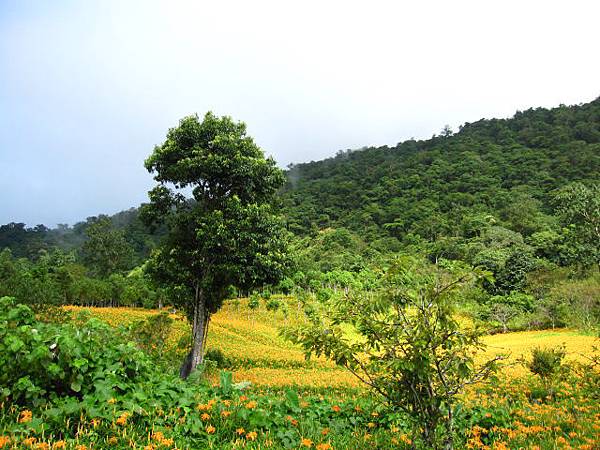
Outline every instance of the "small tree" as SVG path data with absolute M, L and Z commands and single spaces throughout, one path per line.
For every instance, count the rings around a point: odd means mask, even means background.
M 466 386 L 484 379 L 495 369 L 496 358 L 476 368 L 474 362 L 475 352 L 482 348 L 480 338 L 482 331 L 460 327 L 454 316 L 454 304 L 466 287 L 484 274 L 464 268 L 447 271 L 414 258 L 401 258 L 389 269 L 384 279 L 382 292 L 374 298 L 369 295 L 353 294 L 333 303 L 324 315 L 312 315 L 310 324 L 283 332 L 288 338 L 304 347 L 307 357 L 323 355 L 346 368 L 378 394 L 394 409 L 404 411 L 412 421 L 415 432 L 428 448 L 453 448 L 453 414 L 458 396 Z M 360 338 L 352 338 L 347 334 L 348 324 L 357 332 Z
M 244 289 L 268 283 L 277 283 L 284 274 L 286 266 L 286 237 L 281 220 L 274 215 L 271 204 L 275 193 L 283 184 L 285 177 L 272 158 L 265 158 L 263 152 L 246 133 L 246 126 L 227 117 L 220 118 L 208 112 L 201 122 L 196 115 L 184 118 L 177 127 L 169 130 L 166 141 L 156 148 L 144 164 L 159 184 L 149 193 L 151 203 L 142 209 L 142 219 L 148 224 L 156 225 L 167 224 L 168 232 L 158 251 L 153 254 L 147 269 L 155 281 L 171 290 L 173 303 L 185 308 L 192 326 L 192 347 L 181 370 L 182 377 L 187 377 L 196 366 L 202 362 L 210 315 L 219 309 L 231 285 Z M 185 198 L 190 191 L 193 198 Z

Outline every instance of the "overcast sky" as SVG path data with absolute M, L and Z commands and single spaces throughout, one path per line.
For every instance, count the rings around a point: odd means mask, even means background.
M 0 0 L 0 223 L 13 221 L 37 224 L 73 223 L 99 213 L 113 213 L 144 202 L 152 181 L 142 162 L 182 116 L 211 110 L 247 122 L 249 134 L 284 167 L 291 162 L 306 162 L 334 155 L 337 150 L 372 145 L 392 145 L 409 138 L 428 138 L 448 123 L 453 127 L 482 118 L 505 117 L 532 106 L 550 106 L 588 102 L 600 95 L 600 2 L 596 1 L 347 1 L 160 1 L 53 1 Z

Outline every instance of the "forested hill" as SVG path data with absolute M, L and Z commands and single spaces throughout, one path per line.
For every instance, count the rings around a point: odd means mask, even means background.
M 551 193 L 569 183 L 579 180 L 587 184 L 600 180 L 600 98 L 587 104 L 550 109 L 538 108 L 516 113 L 511 119 L 486 119 L 464 124 L 455 135 L 448 129 L 428 140 L 403 142 L 394 147 L 369 148 L 353 151 L 340 151 L 334 158 L 290 166 L 283 200 L 290 227 L 297 234 L 307 235 L 324 228 L 349 228 L 370 242 L 379 240 L 393 246 L 394 237 L 405 242 L 419 240 L 434 241 L 443 236 L 468 236 L 481 220 L 492 221 L 525 236 L 552 228 L 555 221 L 552 216 Z
M 320 161 L 293 165 L 287 173 L 288 181 L 281 196 L 283 209 L 291 231 L 300 236 L 316 236 L 318 231 L 327 229 L 354 233 L 350 240 L 340 237 L 341 247 L 349 247 L 342 242 L 358 242 L 357 248 L 370 248 L 385 253 L 415 245 L 422 251 L 424 244 L 437 242 L 446 256 L 472 261 L 472 257 L 454 248 L 474 238 L 481 238 L 484 229 L 488 231 L 485 246 L 493 245 L 489 240 L 503 241 L 502 246 L 525 240 L 541 256 L 559 260 L 557 244 L 566 241 L 552 199 L 556 190 L 573 182 L 582 182 L 589 186 L 600 182 L 600 98 L 587 104 L 546 109 L 540 108 L 519 112 L 509 119 L 490 119 L 466 124 L 455 134 L 446 128 L 441 135 L 428 140 L 403 142 L 392 148 L 386 147 L 341 151 L 334 157 Z M 139 221 L 137 207 L 110 217 L 104 216 L 92 217 L 73 226 L 61 225 L 53 230 L 41 225 L 27 229 L 25 224 L 13 223 L 0 226 L 0 248 L 10 248 L 14 256 L 35 259 L 41 251 L 57 247 L 67 251 L 79 251 L 87 238 L 87 230 L 90 225 L 108 219 L 130 245 L 134 254 L 131 264 L 139 264 L 147 257 L 160 237 L 149 233 Z M 342 250 L 336 244 L 331 251 L 332 256 Z M 582 252 L 570 252 L 572 261 Z M 498 235 L 493 239 L 489 236 L 492 232 Z

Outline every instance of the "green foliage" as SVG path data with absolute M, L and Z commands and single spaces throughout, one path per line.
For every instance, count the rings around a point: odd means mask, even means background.
M 566 354 L 564 348 L 554 348 L 546 349 L 537 347 L 532 352 L 532 358 L 528 365 L 529 370 L 534 374 L 539 375 L 543 380 L 548 381 L 558 373 L 561 367 L 562 361 Z
M 588 185 L 579 182 L 568 185 L 558 190 L 553 199 L 558 214 L 564 226 L 563 232 L 565 243 L 563 247 L 563 257 L 570 262 L 585 266 L 595 265 L 600 268 L 600 184 L 595 183 Z
M 157 362 L 164 362 L 165 352 L 169 336 L 172 330 L 173 320 L 168 313 L 162 312 L 162 313 L 154 315 L 143 321 L 139 321 L 132 325 L 130 333 L 133 341 L 137 344 L 139 348 L 143 350 L 148 354 L 154 357 Z
M 333 302 L 320 314 L 311 314 L 309 325 L 283 332 L 286 337 L 303 346 L 307 355 L 324 356 L 345 367 L 385 400 L 394 409 L 404 412 L 412 422 L 415 434 L 420 434 L 422 442 L 430 448 L 451 444 L 453 437 L 453 415 L 458 396 L 466 385 L 482 380 L 495 369 L 495 359 L 479 367 L 475 366 L 474 351 L 483 348 L 480 339 L 482 332 L 460 326 L 454 316 L 454 307 L 471 284 L 487 274 L 454 264 L 445 264 L 446 268 L 430 265 L 416 258 L 404 257 L 396 261 L 388 270 L 383 281 L 383 290 L 374 296 L 356 293 Z M 354 330 L 348 335 L 348 327 Z M 354 333 L 359 336 L 351 338 Z
M 229 117 L 218 117 L 208 112 L 201 122 L 196 115 L 181 119 L 178 127 L 170 129 L 163 144 L 157 147 L 144 164 L 159 184 L 149 193 L 150 204 L 143 206 L 142 217 L 150 225 L 164 225 L 169 229 L 159 249 L 153 255 L 146 269 L 154 281 L 176 293 L 170 300 L 184 308 L 193 326 L 192 349 L 182 369 L 182 377 L 186 375 L 202 361 L 206 332 L 211 314 L 219 309 L 231 286 L 246 290 L 258 285 L 276 283 L 285 275 L 287 238 L 281 220 L 273 212 L 272 203 L 274 195 L 284 182 L 284 176 L 272 158 L 265 158 L 263 152 L 246 133 L 245 124 L 235 122 Z M 188 200 L 183 193 L 185 189 L 191 190 L 193 198 Z
M 63 397 L 81 397 L 97 390 L 101 384 L 107 396 L 116 391 L 126 391 L 132 383 L 144 378 L 151 364 L 149 359 L 131 343 L 127 343 L 110 328 L 94 318 L 82 323 L 53 324 L 37 322 L 32 310 L 26 306 L 16 304 L 12 298 L 4 297 L 0 299 L 0 363 L 4 369 L 0 372 L 0 387 L 4 398 L 18 404 L 37 405 Z
M 106 217 L 102 217 L 92 224 L 88 226 L 85 233 L 87 237 L 87 241 L 83 244 L 81 251 L 83 260 L 95 275 L 105 278 L 114 273 L 130 268 L 133 257 L 133 250 L 125 239 L 123 232 L 114 228 L 110 220 Z

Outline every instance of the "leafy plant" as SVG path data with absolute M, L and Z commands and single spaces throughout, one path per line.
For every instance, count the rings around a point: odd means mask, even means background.
M 532 373 L 540 376 L 546 382 L 550 380 L 560 371 L 561 367 L 562 361 L 566 354 L 564 347 L 554 348 L 549 348 L 545 349 L 539 347 L 532 350 L 532 360 L 526 365 Z
M 287 338 L 303 346 L 307 355 L 323 355 L 346 368 L 386 401 L 393 410 L 403 411 L 411 421 L 414 432 L 428 448 L 452 447 L 454 436 L 454 411 L 458 396 L 466 386 L 483 380 L 495 370 L 499 356 L 477 367 L 474 360 L 475 352 L 482 349 L 481 331 L 462 327 L 455 318 L 454 306 L 464 290 L 478 279 L 485 277 L 485 273 L 448 263 L 444 269 L 438 265 L 432 266 L 417 258 L 404 257 L 397 260 L 389 269 L 384 279 L 384 289 L 376 296 L 357 294 L 350 295 L 332 304 L 330 309 L 323 314 L 310 316 L 311 324 L 283 332 Z

